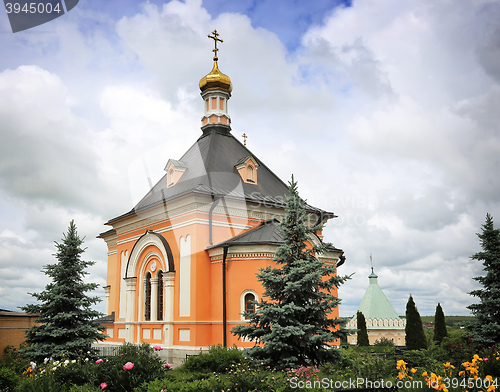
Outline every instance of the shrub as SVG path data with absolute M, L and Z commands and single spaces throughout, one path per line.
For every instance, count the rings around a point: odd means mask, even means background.
M 0 367 L 0 391 L 3 392 L 10 392 L 14 390 L 19 381 L 19 377 L 15 372 L 15 371 L 9 368 L 5 367 Z
M 22 349 L 26 348 L 26 344 L 22 343 L 17 350 L 15 347 L 9 345 L 4 348 L 4 358 L 6 358 L 2 361 L 3 366 L 11 368 L 16 374 L 20 374 L 27 369 L 30 364 L 29 360 L 22 353 Z
M 395 376 L 396 372 L 394 370 L 394 360 L 391 358 L 390 360 L 386 360 L 378 356 L 373 356 L 368 353 L 360 353 L 355 348 L 341 349 L 341 360 L 337 363 L 324 364 L 321 369 L 327 374 L 333 376 L 337 379 L 342 380 L 359 377 L 374 380 L 386 379 Z
M 195 356 L 190 356 L 182 367 L 184 369 L 192 372 L 211 373 L 215 372 L 220 373 L 227 372 L 231 367 L 231 365 L 237 365 L 244 362 L 245 360 L 242 352 L 235 347 L 231 348 L 225 348 L 220 346 L 211 347 L 208 353 L 201 353 Z
M 81 361 L 71 360 L 55 361 L 51 360 L 34 370 L 30 367 L 16 390 L 22 392 L 66 392 L 72 387 L 77 392 L 103 390 L 101 384 L 106 383 L 105 391 L 132 392 L 141 385 L 157 378 L 163 377 L 167 371 L 163 362 L 148 344 L 137 346 L 125 344 L 120 349 L 117 357 L 95 361 L 89 357 Z
M 375 341 L 374 346 L 391 347 L 395 347 L 395 345 L 393 341 L 388 339 L 384 337 L 381 337 L 381 338 Z
M 97 387 L 92 384 L 85 384 L 80 386 L 76 385 L 73 385 L 69 390 L 69 392 L 102 392 L 102 388 L 101 387 Z
M 476 352 L 476 350 L 472 342 L 472 338 L 469 334 L 465 334 L 460 331 L 457 331 L 444 338 L 441 344 L 441 346 L 446 352 L 449 361 L 456 366 L 458 366 L 462 363 L 470 359 Z
M 146 343 L 139 346 L 126 343 L 119 348 L 118 356 L 107 359 L 94 365 L 93 383 L 97 386 L 104 382 L 107 384 L 106 391 L 129 392 L 143 384 L 164 376 L 166 371 L 164 363 L 159 357 L 157 353 Z M 134 366 L 124 366 L 129 363 Z
M 417 368 L 424 367 L 427 371 L 436 373 L 442 369 L 442 362 L 437 360 L 432 357 L 432 352 L 425 349 L 418 350 L 411 350 L 407 351 L 402 355 L 397 358 L 401 360 L 408 364 L 408 368 Z
M 201 379 L 187 381 L 184 379 L 185 371 L 176 371 L 169 374 L 169 378 L 158 379 L 143 385 L 135 392 L 159 392 L 165 390 L 171 392 L 208 392 L 219 391 L 260 392 L 269 391 L 278 392 L 293 391 L 288 384 L 287 378 L 287 374 L 283 372 L 279 372 L 269 369 L 260 369 L 248 364 L 233 365 L 225 374 L 216 373 L 206 374 Z M 172 374 L 177 376 L 171 379 Z

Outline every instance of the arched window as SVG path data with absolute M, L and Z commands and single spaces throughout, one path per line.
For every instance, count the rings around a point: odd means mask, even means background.
M 255 305 L 254 300 L 255 302 L 255 298 L 254 294 L 250 293 L 246 293 L 244 301 L 245 301 L 245 311 L 255 313 Z
M 254 174 L 254 170 L 253 166 L 249 165 L 247 168 L 247 181 L 255 182 L 254 178 L 255 178 Z
M 249 289 L 242 292 L 240 297 L 241 321 L 249 320 L 249 317 L 245 317 L 243 314 L 245 311 L 255 313 L 257 308 L 259 299 L 257 293 L 253 290 Z
M 145 278 L 145 293 L 144 297 L 145 301 L 144 306 L 144 317 L 145 321 L 150 321 L 151 319 L 151 273 L 147 271 Z
M 160 270 L 158 273 L 158 285 L 157 312 L 157 320 L 162 322 L 163 318 L 163 302 L 164 298 L 163 293 L 163 272 Z

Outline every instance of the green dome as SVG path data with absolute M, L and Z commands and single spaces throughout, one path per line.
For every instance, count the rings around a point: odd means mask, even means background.
M 374 273 L 372 267 L 372 272 L 369 276 L 369 285 L 365 294 L 358 308 L 358 311 L 362 312 L 366 320 L 371 319 L 390 319 L 394 320 L 395 319 L 399 320 L 400 318 L 379 286 L 377 280 L 378 276 Z

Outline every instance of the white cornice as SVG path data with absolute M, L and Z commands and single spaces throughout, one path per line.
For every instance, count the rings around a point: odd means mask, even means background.
M 196 218 L 177 224 L 153 231 L 156 233 L 163 233 L 178 229 L 184 227 L 196 224 L 203 225 L 209 225 L 209 219 L 204 219 Z M 252 226 L 247 225 L 233 224 L 225 222 L 221 222 L 213 221 L 211 225 L 219 227 L 232 228 L 242 230 L 249 230 Z M 126 243 L 135 241 L 141 237 L 143 234 L 144 233 L 118 241 L 118 246 Z

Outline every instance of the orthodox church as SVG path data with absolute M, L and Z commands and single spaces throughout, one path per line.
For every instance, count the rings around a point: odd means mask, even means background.
M 271 264 L 276 250 L 282 242 L 278 224 L 284 215 L 284 199 L 288 192 L 288 186 L 279 178 L 250 150 L 232 135 L 228 104 L 232 91 L 231 79 L 218 68 L 217 42 L 222 42 L 216 30 L 209 37 L 215 41 L 213 69 L 199 81 L 203 106 L 200 138 L 180 157 L 168 160 L 165 167 L 166 173 L 132 210 L 109 220 L 106 224 L 112 228 L 99 236 L 108 245 L 108 266 L 105 302 L 106 315 L 101 322 L 107 326 L 108 339 L 98 345 L 111 346 L 127 342 L 138 343 L 143 342 L 163 346 L 171 363 L 179 363 L 188 354 L 196 354 L 201 350 L 217 344 L 242 347 L 254 346 L 253 342 L 242 341 L 230 333 L 232 327 L 247 322 L 242 315 L 243 310 L 255 311 L 254 301 L 260 301 L 263 290 L 256 276 L 257 270 Z M 305 204 L 311 226 L 336 217 L 333 213 Z M 333 247 L 319 258 L 338 267 L 344 259 L 342 250 Z M 311 244 L 322 241 L 322 233 L 318 232 L 310 240 Z M 339 317 L 337 308 L 332 317 Z
M 405 346 L 405 335 L 406 319 L 401 319 L 394 309 L 378 284 L 377 277 L 372 268 L 372 272 L 369 276 L 369 285 L 355 315 L 346 325 L 346 329 L 357 329 L 357 312 L 362 312 L 365 318 L 369 341 L 369 345 L 373 345 L 378 339 L 385 338 L 392 341 L 397 346 Z M 348 338 L 348 343 L 355 345 L 357 342 L 357 334 L 351 334 Z

